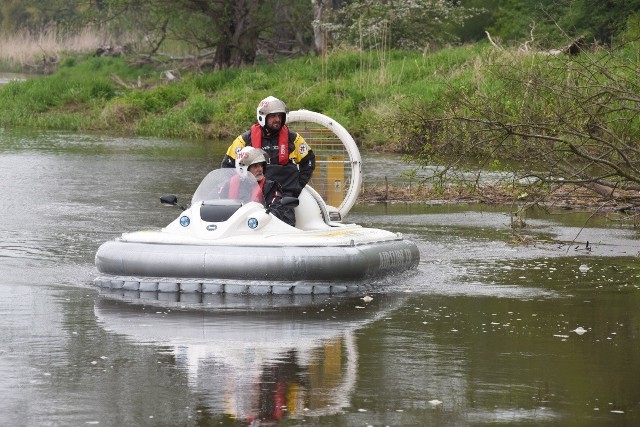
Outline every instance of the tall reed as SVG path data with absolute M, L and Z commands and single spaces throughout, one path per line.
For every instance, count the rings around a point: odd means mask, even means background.
M 0 34 L 0 67 L 11 69 L 28 69 L 40 65 L 44 62 L 59 59 L 62 54 L 71 54 L 91 51 L 103 46 L 114 43 L 114 37 L 107 32 L 90 27 L 86 27 L 75 31 L 63 31 L 54 26 L 48 26 L 43 31 L 35 33 L 26 29 L 10 34 Z

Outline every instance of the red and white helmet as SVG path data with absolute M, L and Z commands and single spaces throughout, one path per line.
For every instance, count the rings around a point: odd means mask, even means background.
M 260 102 L 257 108 L 257 119 L 260 126 L 263 127 L 266 125 L 266 117 L 268 114 L 283 113 L 283 125 L 286 121 L 286 116 L 289 111 L 285 103 L 282 101 L 272 96 L 269 96 Z
M 239 175 L 243 178 L 247 176 L 247 173 L 250 166 L 257 163 L 263 163 L 263 167 L 266 169 L 267 162 L 265 152 L 261 149 L 255 148 L 251 146 L 246 146 L 239 151 L 236 158 L 235 165 L 237 171 Z

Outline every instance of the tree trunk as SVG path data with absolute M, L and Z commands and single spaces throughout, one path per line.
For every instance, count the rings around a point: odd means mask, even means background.
M 321 56 L 325 53 L 326 49 L 326 33 L 323 29 L 321 25 L 323 16 L 324 4 L 324 0 L 311 0 L 312 5 L 313 9 L 313 31 L 314 45 L 316 53 Z
M 215 55 L 213 60 L 215 69 L 224 69 L 230 67 L 231 57 L 231 43 L 225 38 L 221 38 L 218 43 L 216 47 Z
M 224 29 L 223 34 L 218 43 L 216 49 L 216 53 L 214 61 L 214 68 L 219 69 L 253 64 L 255 60 L 257 45 L 259 34 L 259 29 L 255 23 L 255 19 L 260 7 L 264 2 L 264 0 L 253 1 L 249 0 L 233 2 L 229 9 L 229 15 L 226 19 L 227 23 Z

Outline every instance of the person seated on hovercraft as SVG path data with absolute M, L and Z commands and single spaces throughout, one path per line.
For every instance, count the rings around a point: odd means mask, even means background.
M 249 146 L 242 149 L 238 154 L 235 162 L 237 174 L 231 177 L 229 181 L 220 191 L 220 197 L 235 199 L 239 199 L 245 201 L 254 201 L 263 204 L 277 218 L 290 225 L 295 226 L 290 221 L 290 215 L 287 215 L 286 208 L 281 205 L 282 193 L 280 185 L 275 181 L 266 178 L 264 174 L 266 168 L 267 162 L 265 154 L 262 150 Z

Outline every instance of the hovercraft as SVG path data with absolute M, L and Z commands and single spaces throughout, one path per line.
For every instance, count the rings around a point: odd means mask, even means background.
M 137 291 L 271 294 L 326 294 L 348 292 L 370 287 L 383 276 L 415 268 L 420 260 L 417 246 L 398 233 L 342 222 L 355 202 L 361 186 L 361 158 L 354 141 L 345 129 L 327 116 L 304 110 L 289 113 L 287 124 L 307 140 L 316 154 L 317 164 L 313 179 L 297 198 L 284 197 L 282 203 L 295 207 L 296 223 L 293 227 L 281 221 L 260 203 L 248 199 L 220 197 L 220 190 L 236 173 L 234 169 L 220 169 L 210 172 L 203 180 L 193 195 L 190 205 L 169 225 L 159 230 L 125 233 L 121 236 L 100 246 L 95 257 L 96 267 L 102 275 L 93 281 L 99 287 Z M 255 180 L 246 179 L 242 184 L 247 189 L 238 194 L 254 194 Z M 163 196 L 162 203 L 179 206 L 176 196 Z M 326 203 L 325 198 L 336 203 L 338 208 Z

